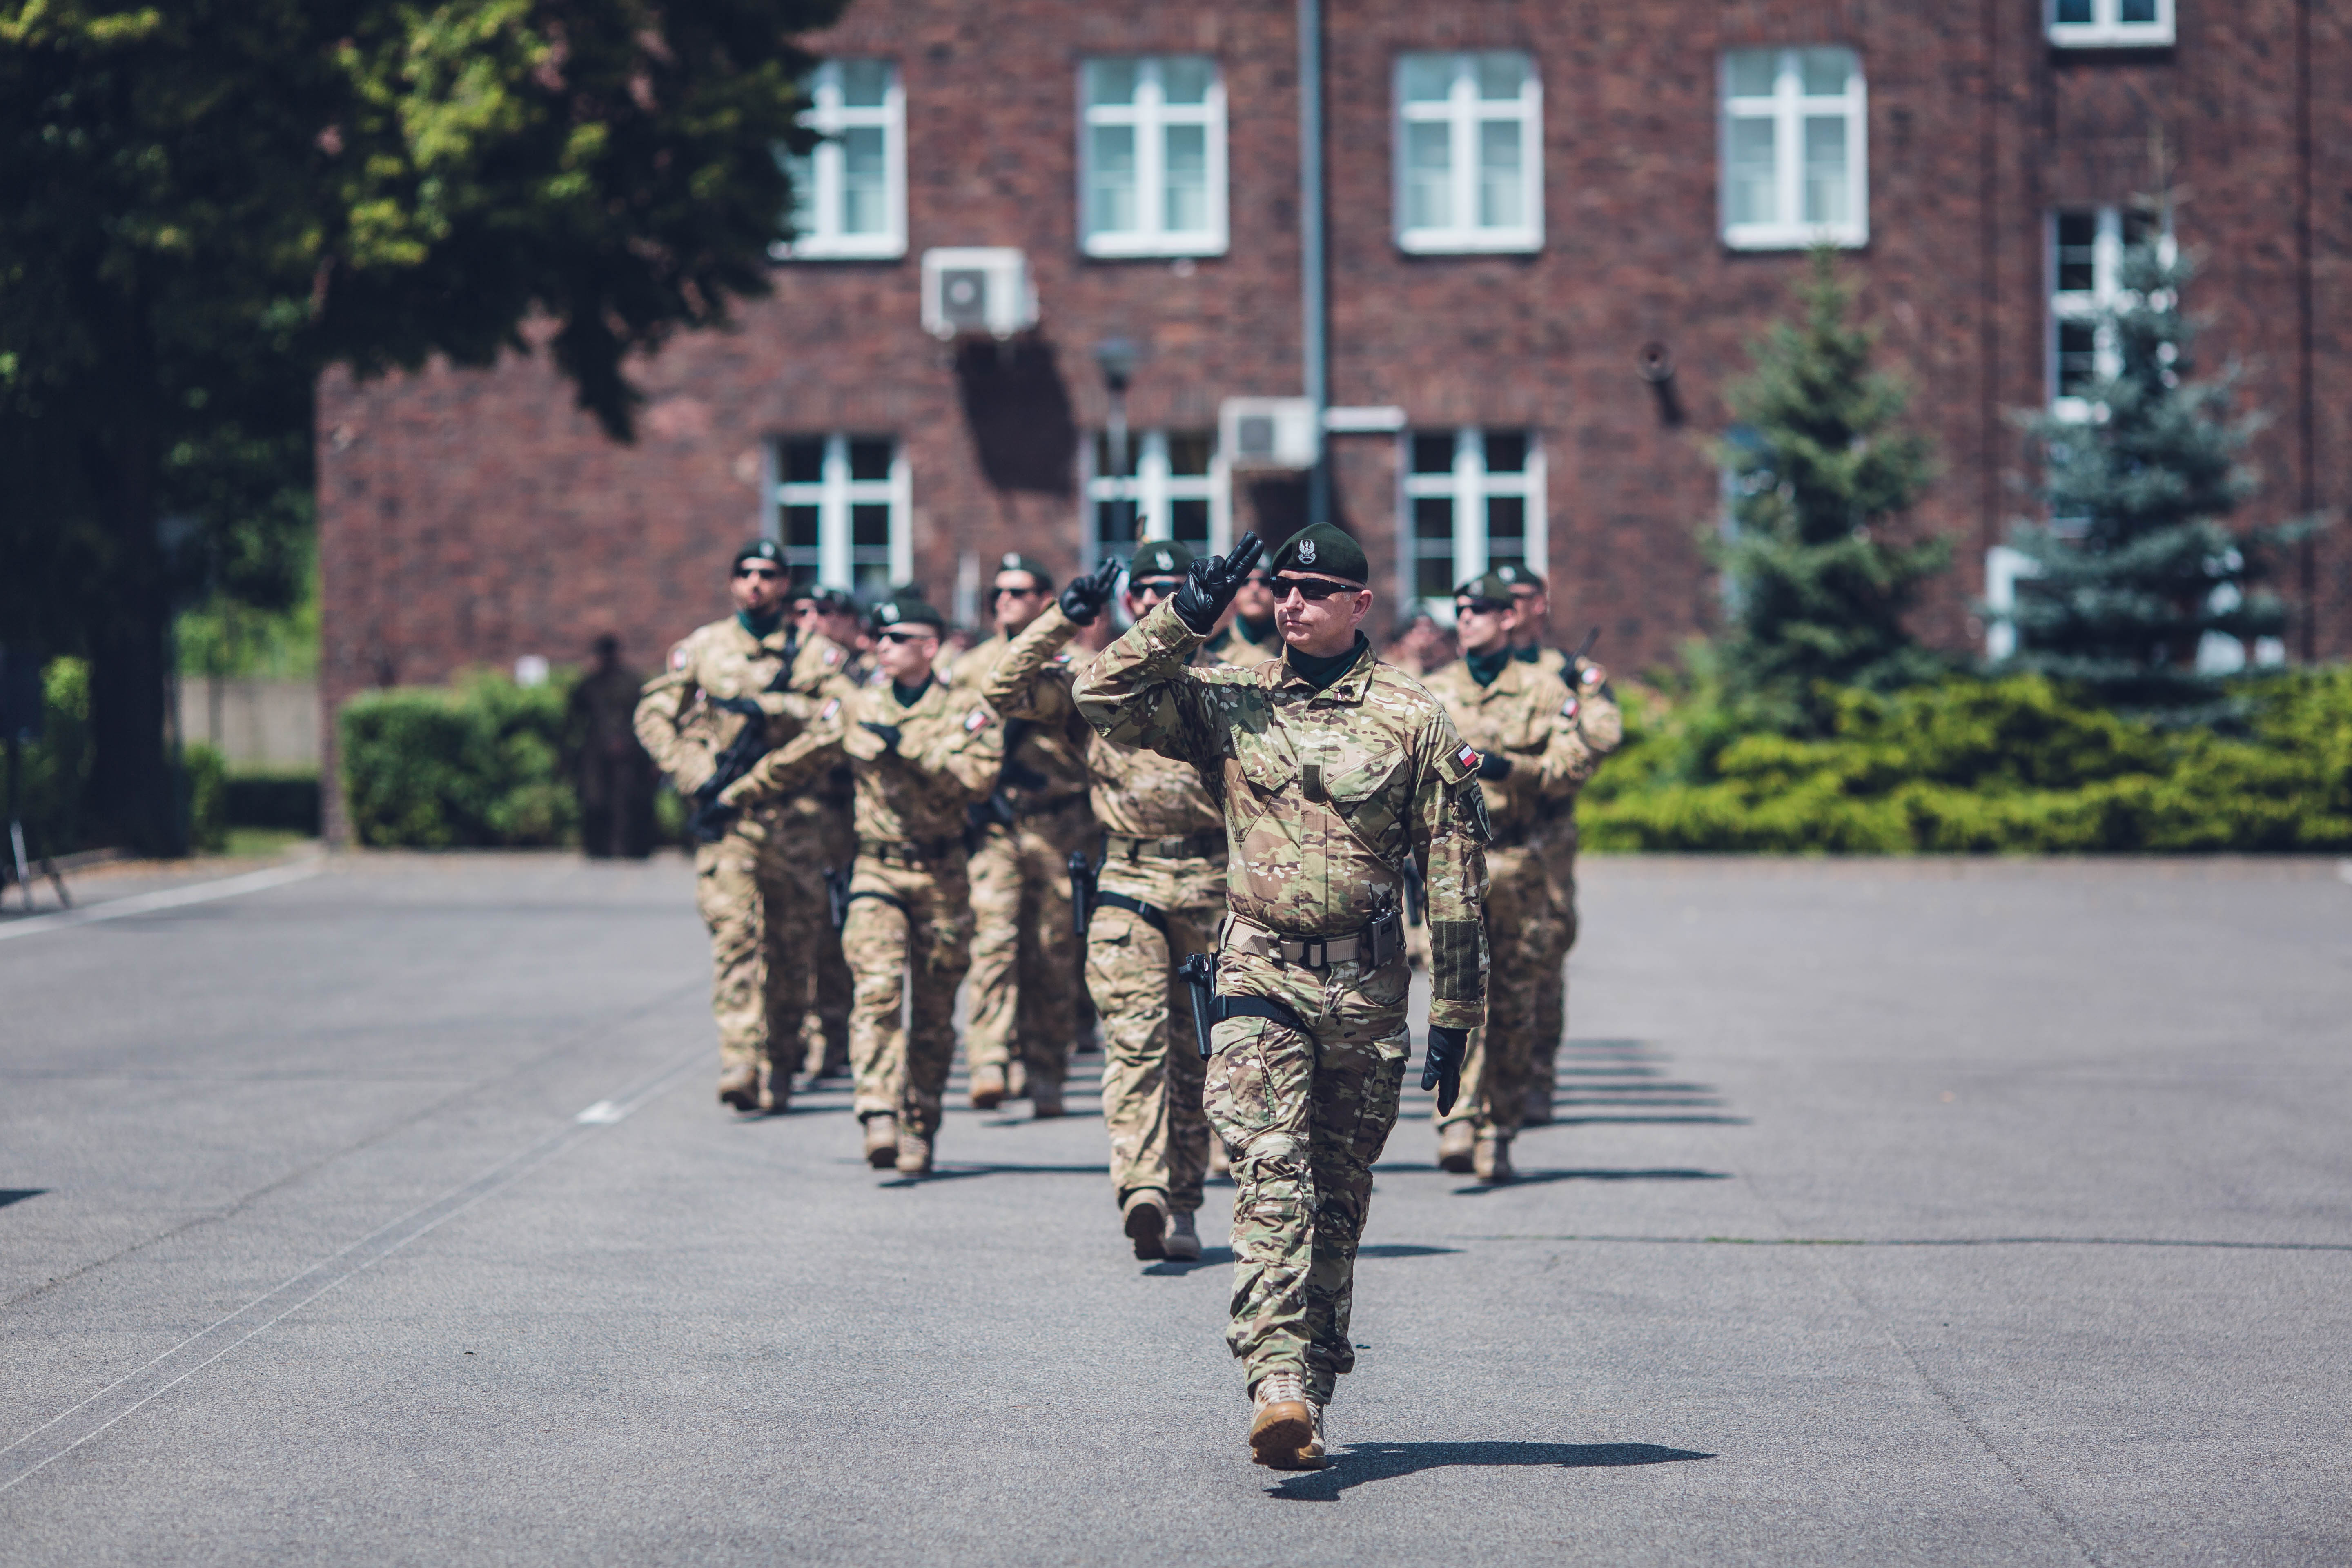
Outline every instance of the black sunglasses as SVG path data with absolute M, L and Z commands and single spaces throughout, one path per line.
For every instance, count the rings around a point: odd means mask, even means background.
M 880 640 L 901 644 L 910 643 L 936 636 L 929 631 L 887 630 L 877 634 Z
M 1362 590 L 1359 584 L 1286 576 L 1276 576 L 1271 583 L 1272 591 L 1278 600 L 1287 598 L 1294 590 L 1307 601 L 1321 601 L 1337 595 L 1350 595 Z
M 1465 614 L 1495 615 L 1507 612 L 1515 607 L 1513 604 L 1484 598 L 1466 598 L 1456 601 L 1457 612 Z
M 748 577 L 767 580 L 779 580 L 784 575 L 782 572 L 770 568 L 754 567 L 748 565 L 738 565 L 733 575 L 740 578 Z
M 1130 588 L 1139 597 L 1147 595 L 1171 595 L 1183 586 L 1185 580 L 1179 578 L 1156 578 L 1130 582 Z

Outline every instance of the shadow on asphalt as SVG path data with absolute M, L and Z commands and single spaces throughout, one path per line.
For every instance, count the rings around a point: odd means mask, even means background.
M 1200 1268 L 1231 1265 L 1234 1261 L 1234 1253 L 1227 1247 L 1204 1247 L 1202 1257 L 1196 1260 L 1164 1259 L 1155 1262 L 1139 1272 L 1145 1277 L 1181 1277 Z
M 922 1177 L 906 1176 L 878 1184 L 882 1188 L 907 1187 L 992 1175 L 1079 1174 L 1100 1176 L 1105 1169 L 1101 1162 L 1083 1164 L 960 1164 L 937 1168 Z
M 41 1195 L 47 1189 L 0 1189 L 0 1207 L 5 1207 L 20 1201 Z
M 1344 1448 L 1327 1470 L 1292 1475 L 1269 1489 L 1268 1496 L 1287 1500 L 1332 1501 L 1351 1488 L 1433 1469 L 1465 1467 L 1561 1468 L 1568 1468 L 1627 1467 L 1713 1458 L 1714 1455 L 1645 1443 L 1578 1444 L 1514 1442 L 1356 1443 Z
M 1497 1185 L 1474 1184 L 1456 1188 L 1454 1195 L 1470 1196 L 1507 1190 L 1512 1186 L 1524 1186 L 1567 1181 L 1619 1182 L 1642 1181 L 1707 1181 L 1730 1179 L 1729 1173 L 1694 1169 L 1662 1168 L 1613 1170 L 1583 1169 L 1518 1170 L 1509 1183 Z

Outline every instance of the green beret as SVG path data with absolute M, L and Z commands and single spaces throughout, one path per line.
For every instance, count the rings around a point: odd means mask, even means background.
M 1507 605 L 1514 602 L 1510 582 L 1502 570 L 1496 569 L 1458 585 L 1453 592 L 1456 599 L 1484 600 Z
M 1196 557 L 1183 543 L 1171 541 L 1159 540 L 1145 542 L 1138 549 L 1129 564 L 1130 582 L 1150 578 L 1183 578 Z
M 748 560 L 761 560 L 776 565 L 780 568 L 784 566 L 783 551 L 776 540 L 762 538 L 748 542 L 736 552 L 730 561 L 730 571 Z
M 1360 547 L 1347 532 L 1328 523 L 1317 523 L 1294 533 L 1273 556 L 1270 571 L 1277 573 L 1295 570 L 1365 584 L 1369 579 L 1368 563 Z
M 882 600 L 872 608 L 870 618 L 872 626 L 877 632 L 905 625 L 927 626 L 936 632 L 944 627 L 944 620 L 940 611 L 919 598 L 906 595 Z
M 1055 590 L 1055 584 L 1050 574 L 1041 566 L 1032 560 L 1016 552 L 1008 552 L 1002 556 L 998 572 L 1023 572 L 1030 576 L 1042 593 L 1051 595 Z
M 1510 587 L 1528 586 L 1539 594 L 1547 592 L 1544 579 L 1520 563 L 1508 562 L 1494 566 L 1490 574 Z

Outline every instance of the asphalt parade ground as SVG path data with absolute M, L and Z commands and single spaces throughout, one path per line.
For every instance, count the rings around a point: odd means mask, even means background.
M 913 1184 L 864 1167 L 842 1088 L 758 1121 L 717 1109 L 703 938 L 682 861 L 595 867 L 555 857 L 350 858 L 146 899 L 108 919 L 0 923 L 0 1563 L 2343 1563 L 2352 1556 L 2352 887 L 2334 861 L 1857 864 L 1590 860 L 1556 1124 L 1521 1138 L 1517 1184 L 1494 1192 L 1433 1170 L 1428 1099 L 1412 1092 L 1380 1173 L 1356 1297 L 1360 1365 L 1331 1409 L 1332 1469 L 1283 1477 L 1248 1464 L 1240 1381 L 1222 1342 L 1231 1187 L 1212 1185 L 1201 1265 L 1137 1263 L 1118 1231 L 1091 1092 L 1060 1123 L 953 1110 L 934 1179 Z

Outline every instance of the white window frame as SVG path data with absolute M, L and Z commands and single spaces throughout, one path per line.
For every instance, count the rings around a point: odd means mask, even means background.
M 1393 226 L 1398 248 L 1412 254 L 1520 253 L 1539 250 L 1543 245 L 1542 89 L 1535 60 L 1520 50 L 1446 53 L 1417 52 L 1398 55 L 1393 68 L 1392 177 Z M 1521 205 L 1528 220 L 1520 224 L 1487 226 L 1476 222 L 1480 133 L 1483 124 L 1516 121 L 1520 132 Z M 1433 121 L 1449 126 L 1451 224 L 1409 227 L 1409 127 Z M 1482 55 L 1513 55 L 1523 68 L 1520 95 L 1517 100 L 1488 100 L 1480 97 L 1476 67 Z M 1447 99 L 1442 102 L 1407 102 L 1405 79 L 1412 64 L 1433 59 L 1446 61 L 1450 78 Z
M 1082 252 L 1092 257 L 1109 258 L 1216 256 L 1225 254 L 1229 245 L 1226 100 L 1221 63 L 1213 56 L 1173 54 L 1163 56 L 1095 56 L 1079 62 L 1076 88 L 1078 103 L 1077 221 Z M 1136 202 L 1142 226 L 1134 230 L 1096 231 L 1090 228 L 1094 129 L 1114 125 L 1132 126 L 1136 132 Z M 1168 230 L 1164 226 L 1166 130 L 1176 125 L 1204 125 L 1207 226 L 1198 230 Z M 1095 105 L 1088 100 L 1087 68 L 1111 60 L 1130 60 L 1137 70 L 1136 99 L 1131 104 Z M 1176 58 L 1205 59 L 1211 74 L 1202 104 L 1167 104 L 1162 85 L 1162 62 Z
M 1718 219 L 1722 242 L 1729 248 L 1746 250 L 1804 248 L 1822 242 L 1851 249 L 1868 244 L 1867 81 L 1859 52 L 1840 44 L 1772 49 L 1725 51 L 1718 63 Z M 1803 212 L 1803 121 L 1833 111 L 1843 114 L 1846 127 L 1849 221 L 1814 224 L 1795 216 Z M 1780 216 L 1771 222 L 1734 223 L 1731 209 L 1732 125 L 1734 119 L 1770 117 L 1775 128 L 1775 188 Z M 1810 96 L 1802 90 L 1801 57 L 1808 47 L 1840 48 L 1853 60 L 1844 93 Z M 1764 52 L 1775 54 L 1774 92 L 1767 96 L 1734 96 L 1730 88 L 1733 56 Z
M 894 61 L 879 61 L 889 74 L 881 107 L 848 107 L 843 102 L 842 60 L 827 60 L 806 79 L 812 106 L 801 114 L 800 123 L 825 137 L 804 159 L 779 153 L 787 165 L 802 165 L 794 176 L 809 182 L 808 206 L 814 220 L 808 231 L 770 247 L 774 259 L 813 260 L 897 258 L 907 252 L 907 197 L 905 108 L 900 71 Z M 878 128 L 884 132 L 885 227 L 879 234 L 847 234 L 842 226 L 845 215 L 845 153 L 838 137 L 847 130 Z
M 1151 429 L 1129 433 L 1136 471 L 1132 476 L 1112 476 L 1097 470 L 1096 454 L 1102 432 L 1091 432 L 1082 447 L 1081 560 L 1090 571 L 1103 559 L 1096 513 L 1101 504 L 1132 500 L 1137 506 L 1138 542 L 1172 539 L 1173 502 L 1186 500 L 1205 500 L 1208 504 L 1208 546 L 1211 553 L 1223 553 L 1231 543 L 1231 468 L 1213 430 L 1205 432 L 1211 444 L 1210 468 L 1205 475 L 1174 474 L 1170 456 L 1170 430 Z
M 2045 0 L 2047 37 L 2053 48 L 2104 48 L 2168 47 L 2175 42 L 2175 0 L 2153 0 L 2156 19 L 2148 22 L 2126 22 L 2120 20 L 2123 0 L 2090 0 L 2092 20 L 2087 23 L 2069 23 L 2059 21 L 2059 0 Z
M 783 544 L 788 574 L 799 566 L 814 565 L 818 584 L 852 592 L 857 587 L 851 508 L 864 503 L 888 505 L 888 583 L 895 584 L 912 581 L 911 478 L 904 442 L 894 435 L 860 432 L 777 437 L 768 444 L 765 534 Z M 891 447 L 891 460 L 886 479 L 853 479 L 848 451 L 852 440 L 887 440 Z M 824 445 L 819 480 L 796 482 L 785 479 L 782 448 L 789 443 L 821 439 Z M 806 549 L 790 544 L 785 518 L 786 507 L 812 505 L 818 509 L 819 540 L 813 562 Z
M 2049 301 L 2045 347 L 2045 372 L 2050 410 L 2058 418 L 2080 422 L 2091 421 L 2096 412 L 2088 398 L 2060 395 L 2060 345 L 2063 324 L 2094 321 L 2123 299 L 2119 266 L 2126 247 L 2122 206 L 2110 204 L 2090 208 L 2076 206 L 2052 209 L 2044 217 L 2045 288 Z M 2096 213 L 2093 254 L 2093 286 L 2089 290 L 2059 289 L 2058 223 L 2062 214 L 2087 211 Z M 2095 377 L 2113 375 L 2120 365 L 2110 333 L 2102 327 L 2096 335 Z M 2159 240 L 2159 248 L 2168 251 L 2171 244 L 2168 230 Z
M 1467 427 L 1448 431 L 1424 428 L 1402 432 L 1398 451 L 1399 491 L 1398 598 L 1406 615 L 1427 612 L 1437 625 L 1450 626 L 1454 620 L 1453 586 L 1485 574 L 1491 567 L 1486 504 L 1489 499 L 1517 497 L 1524 500 L 1524 553 L 1519 559 L 1538 575 L 1548 575 L 1547 470 L 1543 442 L 1535 428 L 1508 427 L 1507 433 L 1523 435 L 1527 446 L 1523 469 L 1516 472 L 1489 473 L 1486 462 L 1486 428 Z M 1419 541 L 1414 528 L 1413 501 L 1424 498 L 1448 499 L 1453 502 L 1452 580 L 1442 597 L 1418 595 Z M 1419 474 L 1412 472 L 1413 440 L 1449 434 L 1454 438 L 1454 464 L 1448 472 Z

